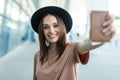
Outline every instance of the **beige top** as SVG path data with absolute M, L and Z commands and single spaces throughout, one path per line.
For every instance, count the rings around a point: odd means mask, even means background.
M 85 53 L 84 55 L 80 55 L 77 48 L 77 43 L 69 43 L 66 48 L 61 57 L 57 60 L 57 57 L 59 56 L 56 56 L 52 59 L 48 61 L 41 65 L 41 62 L 39 62 L 39 50 L 36 54 L 34 60 L 34 80 L 77 80 L 77 75 L 76 71 L 77 63 L 81 63 L 86 64 L 88 62 L 89 56 L 89 52 Z

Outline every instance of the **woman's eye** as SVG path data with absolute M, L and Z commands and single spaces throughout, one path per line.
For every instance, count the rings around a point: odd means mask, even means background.
M 48 26 L 43 26 L 43 29 L 48 29 Z
M 49 26 L 45 24 L 42 25 L 43 29 L 47 29 Z
M 60 25 L 57 24 L 55 25 L 54 26 L 54 27 L 58 27 Z

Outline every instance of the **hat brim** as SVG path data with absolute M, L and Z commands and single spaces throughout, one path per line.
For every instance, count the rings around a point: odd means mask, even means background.
M 46 6 L 48 7 L 44 7 L 39 9 L 32 15 L 31 19 L 31 23 L 32 27 L 36 33 L 38 33 L 38 29 L 39 23 L 42 18 L 42 16 L 48 13 L 54 13 L 61 17 L 65 25 L 67 30 L 66 29 L 67 33 L 71 30 L 72 26 L 72 19 L 70 14 L 65 10 L 59 7 L 53 6 Z

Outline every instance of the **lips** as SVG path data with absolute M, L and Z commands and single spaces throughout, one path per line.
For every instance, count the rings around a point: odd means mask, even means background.
M 51 39 L 52 39 L 56 37 L 56 34 L 52 35 L 47 36 Z

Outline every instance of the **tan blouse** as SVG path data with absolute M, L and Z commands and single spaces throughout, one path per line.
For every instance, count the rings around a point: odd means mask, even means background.
M 49 60 L 43 64 L 41 66 L 41 62 L 39 60 L 39 56 L 40 52 L 39 51 L 35 54 L 34 63 L 34 80 L 77 80 L 77 75 L 76 71 L 77 63 L 87 64 L 86 63 L 88 62 L 89 56 L 89 52 L 85 53 L 84 55 L 80 55 L 77 48 L 77 43 L 69 43 L 66 48 L 61 57 L 57 60 L 57 57 L 59 56 L 56 56 L 50 60 Z

